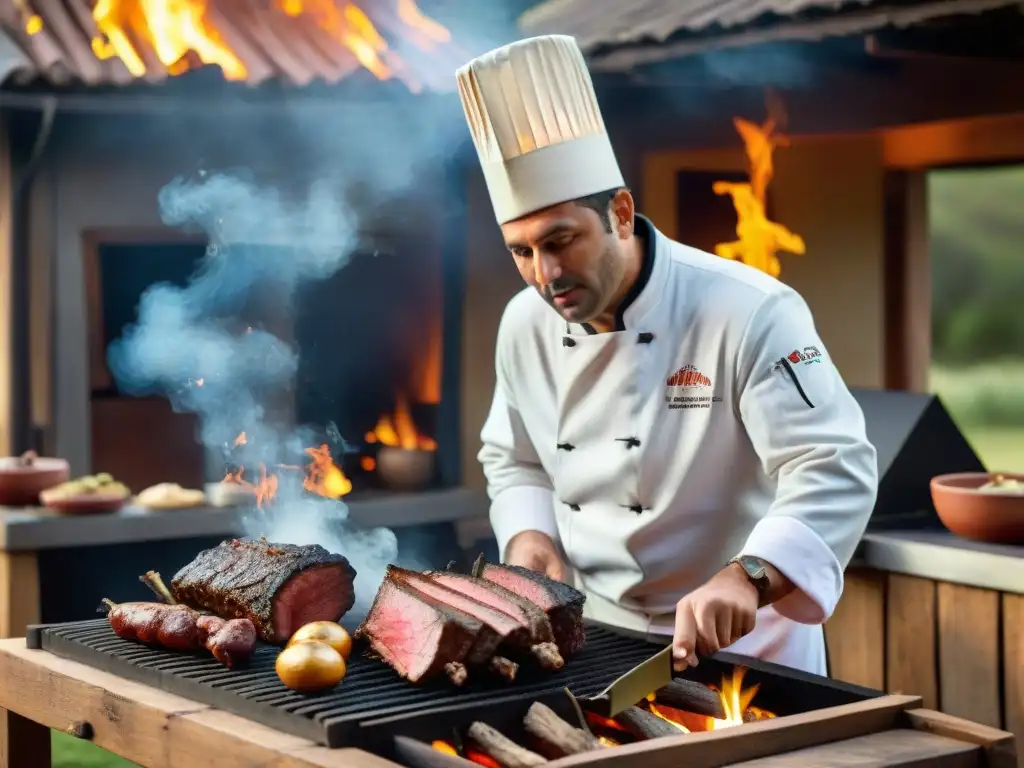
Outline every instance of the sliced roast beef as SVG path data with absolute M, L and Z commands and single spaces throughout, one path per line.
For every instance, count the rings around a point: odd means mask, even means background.
M 467 663 L 473 665 L 479 664 L 487 666 L 510 681 L 515 679 L 518 669 L 518 665 L 502 655 L 496 655 L 500 645 L 509 641 L 509 637 L 522 630 L 519 624 L 511 617 L 437 583 L 424 574 L 399 568 L 395 566 L 389 566 L 388 577 L 396 579 L 419 593 L 440 601 L 480 621 L 484 625 L 467 657 Z
M 483 626 L 482 622 L 442 602 L 415 590 L 407 582 L 385 577 L 367 616 L 355 633 L 355 638 L 365 638 L 375 653 L 402 676 L 414 684 L 445 672 L 456 685 L 463 683 L 467 675 L 465 664 Z
M 354 604 L 354 580 L 356 573 L 346 558 L 317 545 L 302 546 L 269 543 L 264 537 L 258 540 L 227 540 L 214 548 L 202 551 L 176 574 L 171 583 L 171 592 L 176 601 L 202 607 L 224 618 L 245 618 L 251 620 L 260 636 L 269 643 L 284 644 L 301 625 L 318 620 L 338 621 Z
M 553 640 L 552 628 L 547 616 L 538 606 L 491 581 L 449 571 L 435 572 L 425 574 L 432 580 L 445 587 L 504 614 L 516 622 L 518 629 L 506 638 L 506 645 L 515 648 L 526 649 L 547 669 L 557 669 L 563 667 L 564 661 Z
M 497 584 L 534 603 L 546 613 L 551 623 L 555 641 L 563 657 L 576 653 L 584 646 L 586 638 L 583 620 L 583 607 L 585 595 L 569 585 L 551 579 L 542 574 L 520 566 L 498 565 L 484 562 L 481 557 L 474 567 L 474 574 Z

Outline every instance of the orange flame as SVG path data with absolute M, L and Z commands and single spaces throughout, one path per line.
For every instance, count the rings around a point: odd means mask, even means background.
M 328 498 L 337 499 L 351 492 L 352 484 L 339 467 L 334 464 L 326 444 L 322 444 L 319 448 L 308 448 L 304 450 L 312 459 L 307 471 L 303 486 L 306 490 Z
M 406 450 L 417 450 L 434 451 L 437 447 L 436 442 L 430 438 L 419 433 L 409 411 L 408 403 L 404 397 L 397 398 L 394 416 L 388 415 L 381 416 L 373 430 L 365 435 L 366 441 L 371 444 L 376 443 L 391 447 L 399 447 Z
M 209 0 L 96 0 L 92 13 L 98 32 L 92 43 L 93 52 L 101 59 L 119 58 L 133 75 L 141 78 L 149 69 L 141 42 L 147 43 L 170 74 L 179 75 L 192 68 L 194 63 L 219 66 L 228 80 L 245 80 L 249 73 L 245 65 L 216 29 L 214 10 L 217 6 Z M 393 52 L 364 11 L 353 2 L 334 0 L 275 0 L 275 10 L 291 17 L 305 15 L 350 51 L 360 64 L 381 80 L 388 79 L 405 68 L 404 62 Z M 401 34 L 426 51 L 451 40 L 450 32 L 441 24 L 423 14 L 413 0 L 398 0 L 397 15 L 403 27 Z M 27 34 L 36 34 L 43 29 L 43 19 L 27 10 L 24 0 L 15 0 L 22 9 L 23 23 Z M 418 91 L 418 85 L 412 80 L 409 87 Z
M 234 442 L 234 446 L 238 446 L 240 445 L 247 444 L 247 435 L 243 430 L 236 438 Z
M 271 502 L 276 495 L 278 486 L 278 480 L 276 476 L 267 472 L 265 465 L 261 464 L 259 478 L 255 483 L 248 481 L 244 478 L 245 472 L 244 466 L 239 468 L 236 472 L 227 472 L 222 482 L 240 484 L 254 494 L 257 506 L 262 509 L 264 504 Z
M 351 492 L 353 486 L 341 469 L 334 464 L 327 445 L 323 444 L 318 448 L 308 448 L 304 451 L 311 457 L 311 461 L 304 469 L 296 466 L 278 465 L 281 469 L 304 471 L 303 489 L 327 498 L 337 499 Z M 276 475 L 267 472 L 265 465 L 261 464 L 259 479 L 255 482 L 246 481 L 244 465 L 234 472 L 228 471 L 223 481 L 240 485 L 253 493 L 258 507 L 262 509 L 264 504 L 270 503 L 275 498 L 278 488 L 278 479 Z M 236 440 L 236 445 L 244 441 L 245 434 L 243 431 Z
M 743 724 L 747 722 L 776 717 L 773 713 L 751 706 L 751 702 L 759 689 L 759 684 L 743 689 L 742 682 L 747 668 L 738 666 L 733 668 L 731 677 L 722 679 L 722 684 L 719 694 L 726 716 L 722 719 L 708 718 L 708 730 L 719 730 Z
M 774 172 L 773 153 L 776 146 L 787 146 L 787 139 L 775 133 L 775 120 L 769 119 L 760 126 L 736 117 L 734 123 L 744 143 L 749 165 L 749 183 L 718 181 L 713 184 L 714 194 L 731 195 L 737 216 L 737 241 L 717 244 L 714 250 L 720 257 L 739 260 L 777 278 L 781 272 L 781 265 L 776 254 L 779 250 L 799 255 L 805 254 L 806 247 L 803 239 L 782 225 L 769 220 L 766 211 L 766 192 Z

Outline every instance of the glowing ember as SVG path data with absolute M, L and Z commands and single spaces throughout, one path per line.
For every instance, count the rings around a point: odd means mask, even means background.
M 307 468 L 303 486 L 306 490 L 328 498 L 336 499 L 351 492 L 352 484 L 340 469 L 333 462 L 327 445 L 323 444 L 318 448 L 308 448 L 304 451 L 313 459 Z
M 249 75 L 245 64 L 218 30 L 219 4 L 209 0 L 96 0 L 92 13 L 98 32 L 92 43 L 93 52 L 101 59 L 119 58 L 136 78 L 145 75 L 154 62 L 147 64 L 145 48 L 139 44 L 145 42 L 170 74 L 179 75 L 198 65 L 218 65 L 228 80 L 244 80 Z M 274 0 L 266 9 L 269 23 L 273 23 L 272 14 L 279 13 L 293 18 L 305 15 L 319 27 L 349 50 L 359 63 L 382 81 L 398 74 L 415 91 L 419 84 L 409 76 L 405 63 L 391 50 L 370 19 L 357 4 L 343 0 Z M 427 51 L 451 41 L 450 32 L 441 24 L 423 14 L 414 0 L 397 0 L 397 22 L 401 25 L 400 34 L 418 47 Z M 30 11 L 25 0 L 15 0 L 27 34 L 38 34 L 43 28 L 43 19 Z
M 447 742 L 439 740 L 434 740 L 431 745 L 434 750 L 453 756 L 458 756 L 458 752 L 452 745 Z
M 419 433 L 412 418 L 405 397 L 401 397 L 397 400 L 394 416 L 385 415 L 380 418 L 373 431 L 366 434 L 365 438 L 368 443 L 379 443 L 386 446 L 402 448 L 406 450 L 418 450 L 433 451 L 437 449 L 436 441 Z
M 499 763 L 487 755 L 482 752 L 470 748 L 466 750 L 464 755 L 465 759 L 475 764 L 483 766 L 487 768 L 501 768 Z M 453 745 L 446 741 L 440 740 L 436 740 L 431 743 L 433 749 L 444 754 L 458 757 L 460 755 Z
M 714 194 L 731 196 L 737 216 L 736 232 L 739 240 L 715 245 L 715 253 L 723 258 L 736 259 L 776 277 L 781 273 L 781 267 L 776 252 L 781 251 L 802 255 L 806 249 L 803 239 L 782 225 L 769 220 L 766 211 L 766 193 L 773 174 L 773 153 L 776 146 L 786 146 L 786 140 L 775 132 L 776 120 L 770 117 L 761 127 L 736 117 L 734 123 L 744 143 L 749 165 L 750 183 L 714 182 L 713 187 Z

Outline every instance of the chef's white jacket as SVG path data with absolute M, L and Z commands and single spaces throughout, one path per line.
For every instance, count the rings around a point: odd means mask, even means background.
M 479 453 L 491 500 L 490 519 L 503 557 L 512 536 L 530 529 L 550 535 L 560 546 L 587 597 L 586 616 L 632 630 L 672 634 L 676 602 L 717 573 L 737 554 L 754 555 L 778 567 L 798 588 L 783 600 L 759 610 L 755 630 L 728 649 L 823 675 L 826 669 L 822 627 L 842 594 L 844 572 L 872 512 L 877 491 L 877 453 L 866 437 L 863 414 L 827 353 L 805 302 L 794 290 L 758 270 L 671 241 L 638 215 L 637 232 L 645 243 L 644 264 L 636 284 L 620 310 L 616 331 L 597 334 L 584 325 L 568 324 L 530 287 L 510 300 L 499 327 L 496 351 L 496 386 Z

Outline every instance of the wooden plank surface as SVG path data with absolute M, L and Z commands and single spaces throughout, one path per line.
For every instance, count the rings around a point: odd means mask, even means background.
M 981 747 L 985 754 L 985 767 L 990 768 L 1016 768 L 1016 754 L 1014 736 L 1008 732 L 955 717 L 945 713 L 925 709 L 907 710 L 905 715 L 911 726 L 917 730 L 975 744 Z
M 77 723 L 90 724 L 94 743 L 147 768 L 192 768 L 210 764 L 221 768 L 250 768 L 258 764 L 280 768 L 396 768 L 395 764 L 362 751 L 350 749 L 331 750 L 192 701 L 111 675 L 42 651 L 26 650 L 23 639 L 0 640 L 0 706 L 51 729 L 65 730 Z
M 738 728 L 668 737 L 570 757 L 549 763 L 550 768 L 566 768 L 585 765 L 589 768 L 613 768 L 624 765 L 642 765 L 646 768 L 714 768 L 736 762 L 755 759 L 892 729 L 905 719 L 904 710 L 920 707 L 920 698 L 911 696 L 886 696 L 842 706 L 746 724 Z
M 908 729 L 895 729 L 779 755 L 731 764 L 727 768 L 847 768 L 877 768 L 881 766 L 892 768 L 982 768 L 982 751 L 978 746 L 950 738 Z
M 845 576 L 843 594 L 832 616 L 826 624 L 825 631 L 829 662 L 829 674 L 832 678 L 880 690 L 885 690 L 885 574 L 872 570 L 850 569 Z
M 886 600 L 886 690 L 891 693 L 903 693 L 921 696 L 925 708 L 934 709 L 939 706 L 936 646 L 936 583 L 930 580 L 891 573 L 888 577 Z
M 999 597 L 997 592 L 945 583 L 937 586 L 939 667 L 940 673 L 940 708 L 945 713 L 997 728 L 1001 727 Z
M 1017 757 L 1019 768 L 1024 768 L 1024 596 L 1007 594 L 1002 594 L 1003 655 L 1004 729 L 1016 735 Z

